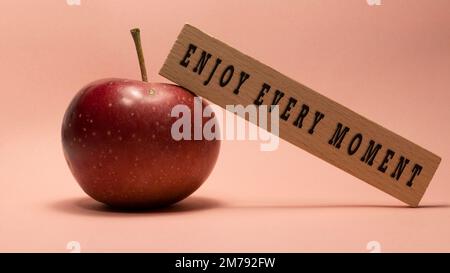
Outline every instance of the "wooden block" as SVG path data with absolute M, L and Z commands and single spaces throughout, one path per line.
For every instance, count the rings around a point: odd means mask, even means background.
M 418 205 L 440 162 L 440 158 L 434 154 L 301 84 L 216 39 L 189 25 L 185 24 L 159 74 L 222 107 L 229 105 L 271 105 L 278 100 L 280 115 L 280 137 L 374 186 L 383 191 L 414 207 Z

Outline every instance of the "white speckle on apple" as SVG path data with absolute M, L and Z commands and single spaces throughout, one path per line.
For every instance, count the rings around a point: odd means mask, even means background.
M 78 116 L 78 118 L 81 118 L 82 116 L 81 112 Z
M 122 141 L 123 138 L 120 136 L 118 138 L 119 141 Z
M 109 102 L 108 107 L 112 107 L 112 103 L 110 103 Z
M 108 149 L 108 153 L 111 154 L 112 154 L 113 150 L 112 152 L 112 149 Z
M 129 106 L 133 104 L 134 102 L 134 100 L 126 97 L 124 97 L 123 99 L 122 97 L 122 101 L 125 105 Z
M 111 135 L 111 131 L 108 130 L 107 133 L 108 137 L 109 136 Z
M 92 132 L 92 136 L 96 136 L 96 132 Z
M 155 139 L 156 135 L 155 137 L 155 134 L 152 134 L 152 139 Z
M 87 130 L 86 128 L 82 128 L 82 129 L 85 133 Z

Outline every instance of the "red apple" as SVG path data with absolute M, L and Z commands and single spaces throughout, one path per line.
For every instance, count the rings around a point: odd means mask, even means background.
M 171 134 L 171 127 L 177 118 L 170 116 L 173 107 L 180 104 L 187 105 L 193 114 L 195 95 L 183 88 L 172 84 L 157 83 L 120 79 L 104 79 L 92 83 L 80 90 L 70 104 L 65 114 L 62 127 L 62 139 L 64 154 L 70 169 L 83 190 L 94 199 L 109 205 L 122 208 L 149 208 L 170 205 L 185 198 L 195 191 L 204 182 L 211 172 L 217 159 L 220 147 L 220 140 L 174 140 Z M 201 126 L 211 118 L 202 118 L 202 124 L 193 124 L 192 132 L 195 126 Z M 208 104 L 203 100 L 203 108 Z M 143 60 L 140 55 L 141 65 Z

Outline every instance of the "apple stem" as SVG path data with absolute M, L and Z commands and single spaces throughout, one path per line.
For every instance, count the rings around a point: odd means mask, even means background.
M 132 36 L 135 44 L 136 49 L 139 62 L 140 69 L 141 73 L 142 81 L 147 82 L 148 82 L 146 69 L 144 57 L 142 47 L 140 36 L 140 30 L 139 28 L 135 28 L 130 30 Z

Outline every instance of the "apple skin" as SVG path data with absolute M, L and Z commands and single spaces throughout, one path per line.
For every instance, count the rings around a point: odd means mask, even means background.
M 174 140 L 171 135 L 171 126 L 177 118 L 169 116 L 174 105 L 186 104 L 191 111 L 192 131 L 195 127 L 193 115 L 195 95 L 180 86 L 162 83 L 152 83 L 122 79 L 104 79 L 92 83 L 81 89 L 71 102 L 64 116 L 62 127 L 62 141 L 65 158 L 72 173 L 83 190 L 95 200 L 119 208 L 153 208 L 167 206 L 186 198 L 202 185 L 213 169 L 220 151 L 220 140 Z M 210 119 L 202 117 L 202 125 Z M 207 103 L 202 99 L 203 107 L 207 107 Z

